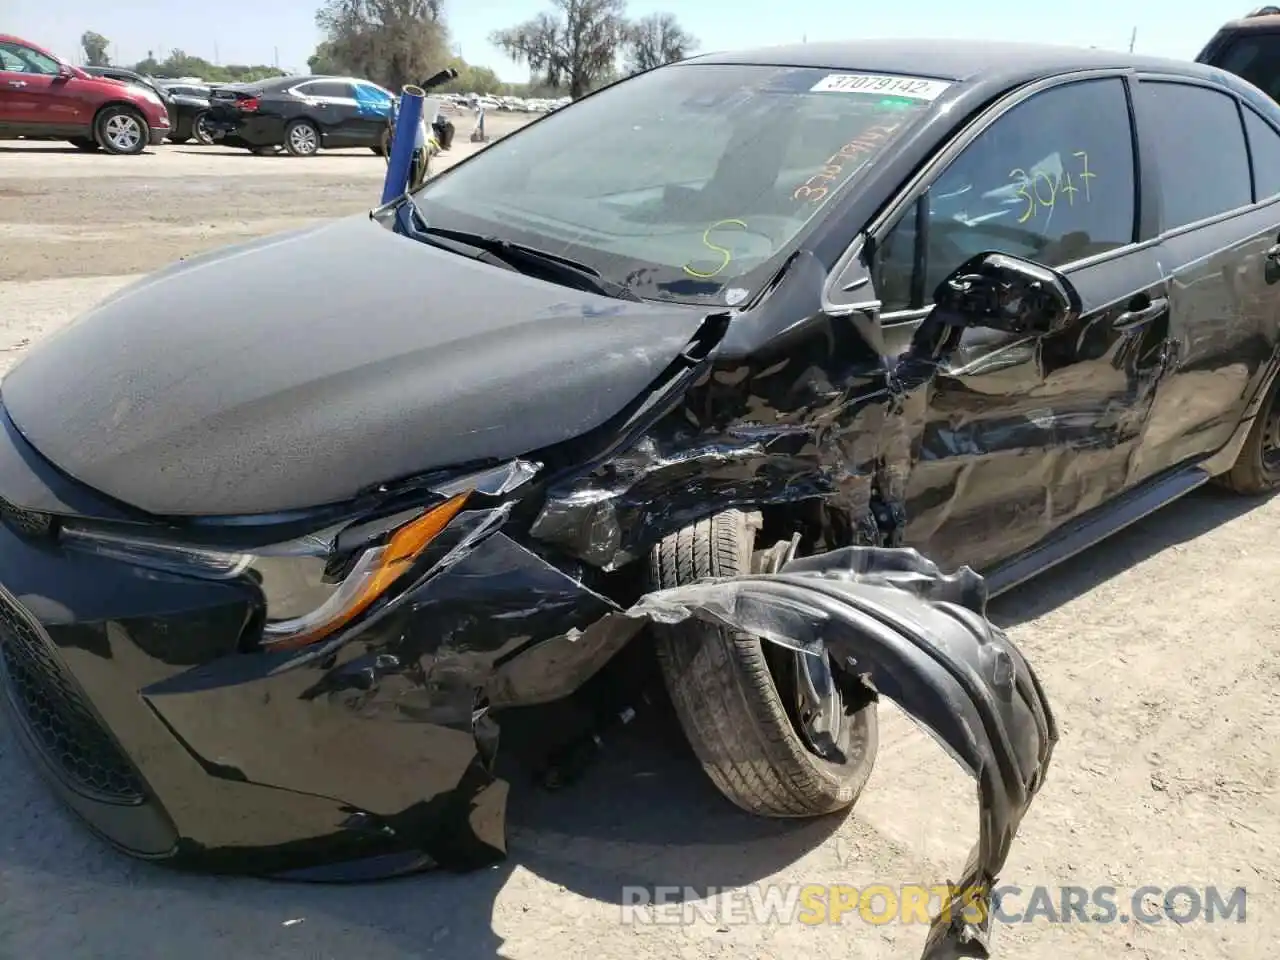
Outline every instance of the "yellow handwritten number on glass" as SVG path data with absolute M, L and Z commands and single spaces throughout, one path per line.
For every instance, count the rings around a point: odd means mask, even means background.
M 747 230 L 747 223 L 739 219 L 725 219 L 717 222 L 708 227 L 703 235 L 703 243 L 709 249 L 719 254 L 722 258 L 722 263 L 715 269 L 709 272 L 699 272 L 687 264 L 683 268 L 684 272 L 691 276 L 701 279 L 708 279 L 713 278 L 723 272 L 732 261 L 732 253 L 727 249 L 711 242 L 710 236 L 713 231 L 726 226 L 736 226 Z
M 1033 182 L 1033 190 L 1036 202 L 1041 206 L 1047 207 L 1051 212 L 1055 204 L 1057 189 L 1056 185 L 1052 179 L 1044 172 L 1038 172 Z M 1046 201 L 1041 194 L 1039 183 L 1042 179 L 1049 186 L 1049 197 Z
M 1017 180 L 1017 187 L 1016 196 L 1024 200 L 1026 204 L 1024 211 L 1018 219 L 1017 223 L 1023 223 L 1035 216 L 1036 208 L 1035 199 L 1029 189 L 1030 180 L 1023 168 L 1015 168 L 1009 172 L 1009 178 Z
M 1097 175 L 1089 171 L 1088 164 L 1088 154 L 1084 151 L 1078 151 L 1073 154 L 1082 160 L 1082 170 L 1078 175 L 1084 186 L 1086 203 L 1091 201 L 1089 181 Z

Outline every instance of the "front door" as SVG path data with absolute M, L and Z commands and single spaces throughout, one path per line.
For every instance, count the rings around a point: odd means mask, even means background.
M 1109 500 L 1132 483 L 1131 466 L 1165 362 L 1169 291 L 1153 248 L 1139 245 L 1135 155 L 1125 80 L 1118 76 L 1068 82 L 1025 96 L 991 123 L 954 159 L 882 241 L 873 266 L 876 289 L 884 301 L 886 334 L 901 344 L 927 309 L 937 284 L 973 255 L 994 250 L 1020 256 L 1063 271 L 1080 292 L 1085 312 L 1067 329 L 1049 336 L 1025 336 L 972 328 L 933 378 L 924 422 L 905 482 L 905 541 L 944 565 L 966 564 L 981 570 L 1030 547 L 1078 515 Z
M 360 146 L 379 146 L 387 129 L 388 119 L 392 110 L 393 98 L 389 91 L 370 83 L 357 83 L 353 85 L 356 110 L 352 123 L 353 135 Z

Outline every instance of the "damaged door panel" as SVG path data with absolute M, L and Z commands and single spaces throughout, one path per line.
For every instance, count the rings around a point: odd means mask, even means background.
M 966 567 L 948 576 L 914 550 L 856 547 L 789 562 L 775 574 L 750 575 L 705 582 L 647 594 L 626 615 L 668 625 L 696 618 L 746 632 L 811 656 L 831 656 L 876 693 L 890 698 L 927 729 L 977 782 L 980 809 L 979 838 L 951 900 L 933 921 L 924 956 L 928 960 L 965 956 L 988 956 L 991 921 L 991 894 L 1021 822 L 1043 783 L 1058 735 L 1053 715 L 1035 672 L 1004 633 L 985 619 L 986 590 L 981 578 Z
M 956 350 L 944 360 L 932 382 L 927 415 L 907 487 L 905 540 L 945 566 L 966 562 L 980 569 L 1035 545 L 1069 521 L 1115 497 L 1135 483 L 1133 461 L 1141 447 L 1152 402 L 1163 373 L 1168 321 L 1166 286 L 1152 251 L 1145 249 L 1067 275 L 1085 305 L 1078 318 L 1063 329 L 1046 335 L 1006 332 L 977 326 L 966 330 Z

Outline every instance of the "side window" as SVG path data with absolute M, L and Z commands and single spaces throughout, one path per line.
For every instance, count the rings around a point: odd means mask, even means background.
M 356 105 L 360 110 L 361 115 L 368 116 L 387 116 L 392 108 L 393 97 L 389 92 L 380 87 L 376 87 L 371 83 L 356 83 Z
M 59 64 L 51 58 L 33 49 L 17 44 L 5 42 L 0 44 L 0 68 L 6 71 L 48 75 L 57 75 L 59 71 Z
M 298 89 L 304 96 L 334 98 L 345 98 L 349 99 L 353 97 L 353 91 L 350 85 L 339 81 L 316 81 L 304 85 Z
M 1215 65 L 1248 81 L 1274 99 L 1280 100 L 1280 34 L 1251 33 L 1241 36 L 1231 44 Z
M 925 195 L 924 280 L 915 286 L 929 302 L 938 283 L 971 256 L 991 251 L 1015 254 L 1054 268 L 1124 246 L 1134 241 L 1136 204 L 1132 131 L 1123 80 L 1110 78 L 1076 82 L 1041 92 L 1015 106 L 989 126 L 938 176 Z M 887 312 L 926 304 L 902 299 L 913 287 L 916 212 L 913 206 L 886 237 L 878 252 L 877 289 Z
M 1160 173 L 1160 191 L 1164 215 L 1164 229 L 1169 230 L 1252 203 L 1249 160 L 1244 131 L 1234 98 L 1208 88 L 1172 82 L 1143 81 L 1138 84 L 1137 99 L 1144 145 L 1149 147 L 1156 157 Z
M 1275 128 L 1251 109 L 1243 109 L 1253 169 L 1256 200 L 1261 200 L 1280 194 L 1280 135 Z

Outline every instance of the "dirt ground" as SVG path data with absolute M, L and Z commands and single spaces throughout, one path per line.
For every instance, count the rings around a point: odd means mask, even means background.
M 887 709 L 877 772 L 852 814 L 810 822 L 770 822 L 739 815 L 706 781 L 669 725 L 643 716 L 580 785 L 554 796 L 513 784 L 509 862 L 491 870 L 359 887 L 309 887 L 182 875 L 122 858 L 85 832 L 57 806 L 0 724 L 0 960 L 28 958 L 420 958 L 536 960 L 540 958 L 915 958 L 926 932 L 920 925 L 870 925 L 852 914 L 839 924 L 757 923 L 707 916 L 681 927 L 622 923 L 623 886 L 634 884 L 748 889 L 787 884 L 934 884 L 957 878 L 977 827 L 973 786 L 943 753 L 901 716 Z M 992 612 L 1037 666 L 1062 724 L 1062 739 L 1047 785 L 1023 826 L 1002 880 L 1021 887 L 1116 886 L 1122 914 L 1132 891 L 1142 886 L 1247 887 L 1246 922 L 1012 924 L 996 929 L 996 955 L 1029 960 L 1195 957 L 1269 960 L 1280 937 L 1280 626 L 1275 576 L 1280 542 L 1280 500 L 1249 501 L 1205 490 L 996 602 Z M 7 369 L 24 347 L 138 275 L 201 249 L 370 207 L 378 196 L 384 162 L 366 152 L 333 153 L 305 161 L 194 147 L 161 147 L 139 158 L 98 157 L 59 147 L 0 143 L 0 370 Z

